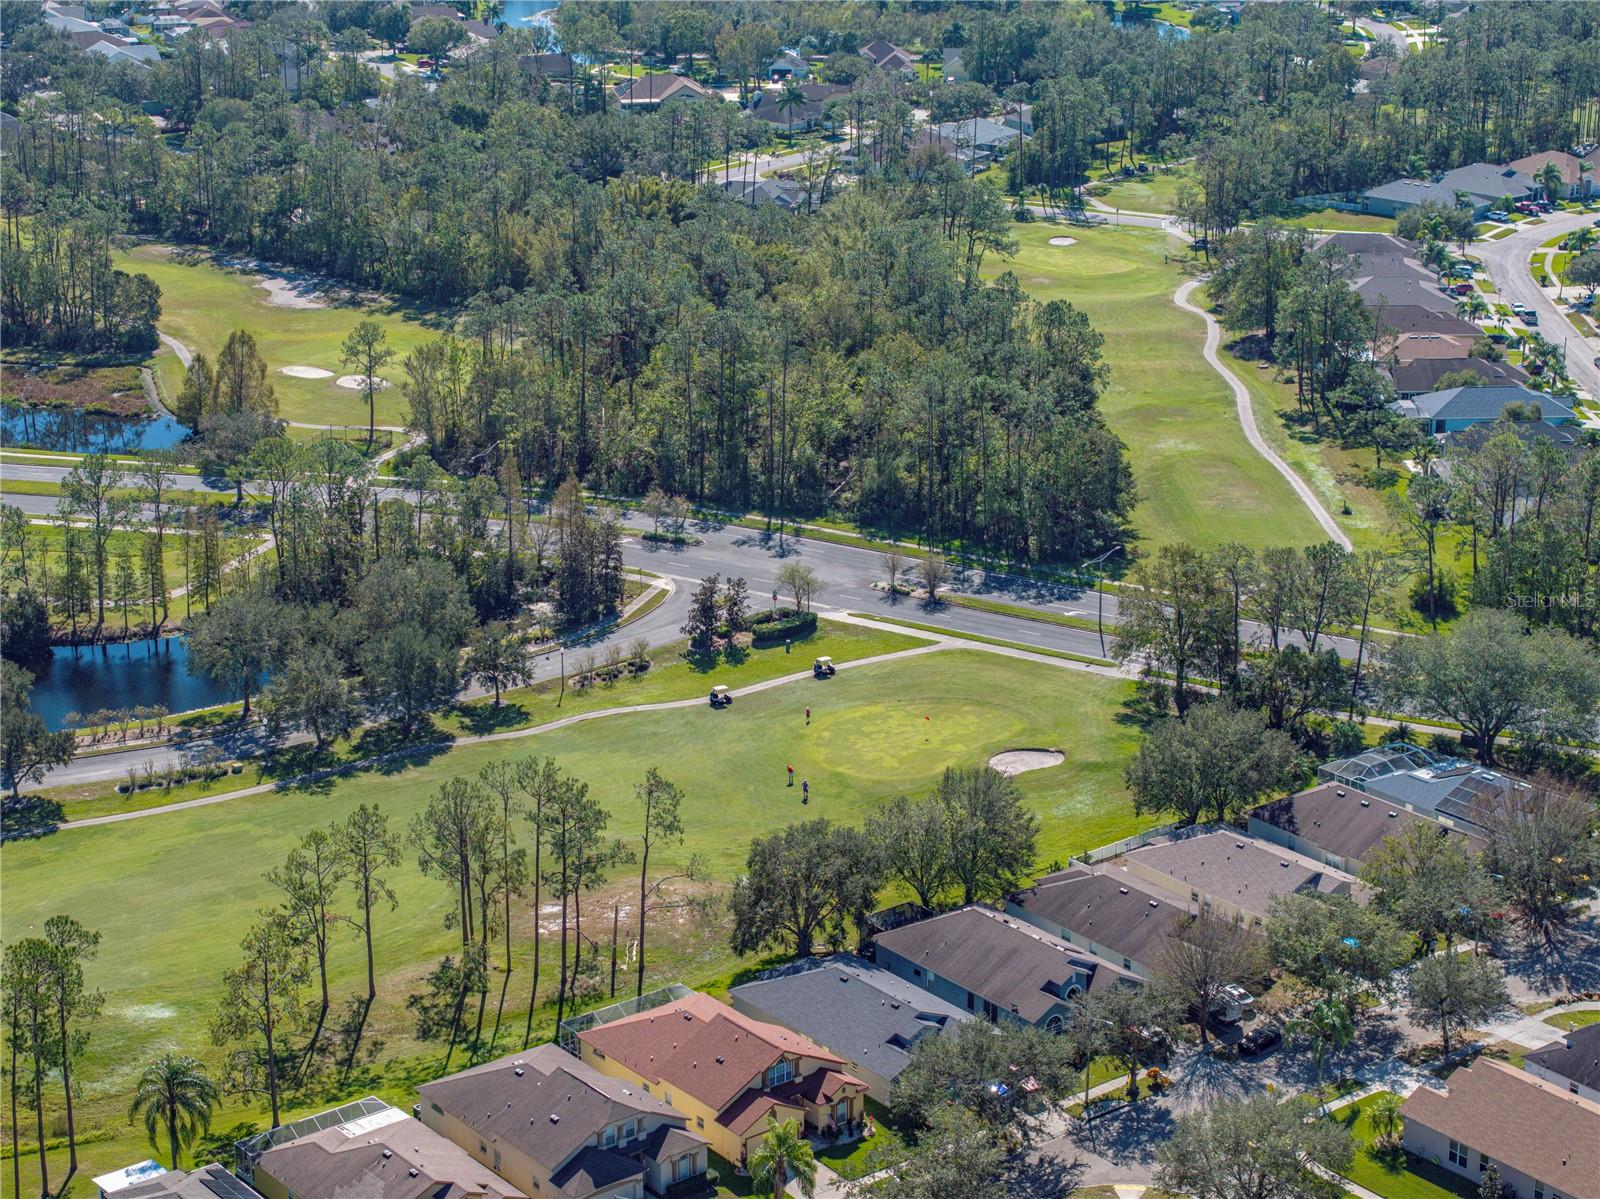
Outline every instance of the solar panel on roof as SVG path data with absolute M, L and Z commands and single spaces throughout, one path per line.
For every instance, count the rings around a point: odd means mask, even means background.
M 258 1193 L 241 1182 L 233 1176 L 220 1168 L 205 1171 L 200 1180 L 203 1186 L 221 1199 L 260 1199 Z

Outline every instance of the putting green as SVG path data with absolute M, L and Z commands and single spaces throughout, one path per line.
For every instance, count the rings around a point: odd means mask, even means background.
M 987 259 L 984 273 L 991 277 L 1011 269 L 1028 292 L 1041 300 L 1063 299 L 1084 310 L 1105 340 L 1103 354 L 1112 371 L 1111 384 L 1099 403 L 1109 425 L 1127 444 L 1140 498 L 1132 518 L 1143 548 L 1179 542 L 1210 546 L 1234 540 L 1253 546 L 1314 543 L 1326 536 L 1287 483 L 1245 440 L 1228 386 L 1203 360 L 1204 324 L 1172 304 L 1172 293 L 1183 280 L 1181 243 L 1160 231 L 1122 227 L 1070 227 L 1079 244 L 1065 250 L 1047 243 L 1067 227 L 1046 221 L 1012 226 L 1020 248 L 1014 260 Z
M 109 1130 L 111 1139 L 82 1146 L 87 1177 L 138 1158 L 143 1138 L 124 1125 L 128 1091 L 142 1066 L 165 1049 L 180 1048 L 217 1065 L 220 1055 L 205 1035 L 222 972 L 234 962 L 239 938 L 260 909 L 277 901 L 263 878 L 307 828 L 343 818 L 360 802 L 377 803 L 401 833 L 443 781 L 496 761 L 548 754 L 590 784 L 590 795 L 613 814 L 609 832 L 632 842 L 638 821 L 632 788 L 652 765 L 684 789 L 685 843 L 655 850 L 651 872 L 681 869 L 697 854 L 719 887 L 742 867 L 750 838 L 816 815 L 853 823 L 896 794 L 925 794 L 949 765 L 977 763 L 1016 745 L 1059 745 L 1067 760 L 1018 779 L 1028 805 L 1042 817 L 1039 867 L 1121 837 L 1149 822 L 1134 815 L 1120 775 L 1137 739 L 1137 729 L 1118 720 L 1131 683 L 976 651 L 942 651 L 848 670 L 825 682 L 799 681 L 738 698 L 727 711 L 696 707 L 611 717 L 525 738 L 462 747 L 431 760 L 304 791 L 265 795 L 9 844 L 0 889 L 6 939 L 30 934 L 52 913 L 68 912 L 104 936 L 88 980 L 107 996 L 83 1065 L 85 1128 Z M 410 1103 L 418 1050 L 403 1002 L 422 974 L 459 940 L 442 922 L 452 900 L 444 883 L 421 876 L 411 848 L 389 876 L 400 905 L 376 913 L 380 997 L 368 1028 L 386 1044 L 377 1070 L 345 1088 Z M 681 977 L 692 984 L 723 976 L 738 964 L 727 949 L 724 909 L 684 918 L 650 956 L 650 983 Z M 365 988 L 360 941 L 343 927 L 333 941 L 333 993 L 339 1004 Z M 506 1022 L 520 1034 L 527 1003 L 528 901 L 517 902 L 516 966 Z M 584 900 L 594 922 L 616 896 L 626 905 L 631 866 L 620 866 L 613 885 Z M 812 784 L 809 806 L 784 781 L 788 764 Z M 260 1116 L 230 1105 L 220 1126 Z M 313 1107 L 331 1094 L 301 1094 L 296 1110 Z M 544 988 L 554 988 L 555 966 L 546 952 Z
M 252 271 L 229 269 L 198 253 L 175 253 L 171 247 L 145 245 L 115 256 L 118 269 L 146 273 L 162 288 L 160 330 L 214 361 L 230 333 L 241 328 L 254 334 L 279 402 L 279 415 L 288 420 L 320 424 L 366 425 L 368 417 L 365 394 L 336 386 L 335 379 L 347 373 L 340 346 L 352 328 L 362 320 L 375 320 L 384 328 L 395 356 L 379 374 L 397 384 L 405 377 L 399 362 L 409 350 L 443 332 L 410 318 L 395 304 L 332 303 L 321 308 L 300 308 L 274 304 Z M 404 425 L 407 411 L 401 389 L 396 385 L 376 394 L 376 424 Z M 183 367 L 168 350 L 153 360 L 170 395 L 182 385 Z M 332 372 L 324 378 L 299 378 L 281 373 L 281 368 L 306 366 Z

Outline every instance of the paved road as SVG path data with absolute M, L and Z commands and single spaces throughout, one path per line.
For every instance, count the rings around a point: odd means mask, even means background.
M 1499 240 L 1474 243 L 1471 252 L 1482 259 L 1500 295 L 1508 302 L 1520 302 L 1538 313 L 1540 322 L 1538 329 L 1549 341 L 1565 346 L 1568 372 L 1572 378 L 1591 398 L 1600 399 L 1600 369 L 1594 364 L 1600 345 L 1579 333 L 1568 321 L 1565 315 L 1534 281 L 1528 260 L 1541 243 L 1553 237 L 1592 224 L 1596 218 L 1593 213 L 1554 213 L 1539 225 L 1519 224 L 1516 232 Z

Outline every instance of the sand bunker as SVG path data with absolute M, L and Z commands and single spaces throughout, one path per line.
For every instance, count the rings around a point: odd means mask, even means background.
M 1064 755 L 1056 749 L 1012 749 L 995 754 L 988 760 L 988 765 L 1000 773 L 1009 777 L 1030 771 L 1056 766 L 1064 762 Z
M 1054 236 L 1049 239 L 1048 245 L 1062 247 L 1067 247 L 1077 244 L 1077 239 L 1066 236 Z
M 300 365 L 292 365 L 280 369 L 280 373 L 289 377 L 305 379 L 324 379 L 333 377 L 334 372 L 325 369 Z
M 368 376 L 354 374 L 341 376 L 335 380 L 338 387 L 354 390 L 365 390 L 368 382 Z M 381 378 L 373 378 L 374 390 L 382 390 L 391 385 Z
M 265 276 L 254 285 L 266 291 L 268 305 L 298 309 L 319 309 L 327 306 L 321 288 L 309 280 L 270 276 Z

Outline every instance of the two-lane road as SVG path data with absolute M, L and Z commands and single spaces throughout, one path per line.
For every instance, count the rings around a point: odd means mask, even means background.
M 1570 323 L 1564 313 L 1534 281 L 1530 267 L 1530 258 L 1544 241 L 1594 223 L 1597 217 L 1591 213 L 1559 212 L 1546 217 L 1542 224 L 1521 223 L 1514 233 L 1498 240 L 1475 243 L 1471 251 L 1481 258 L 1502 298 L 1509 302 L 1520 302 L 1539 314 L 1538 330 L 1551 342 L 1564 347 L 1569 375 L 1592 399 L 1600 400 L 1600 368 L 1596 368 L 1595 359 L 1600 352 L 1600 343 L 1587 338 Z

